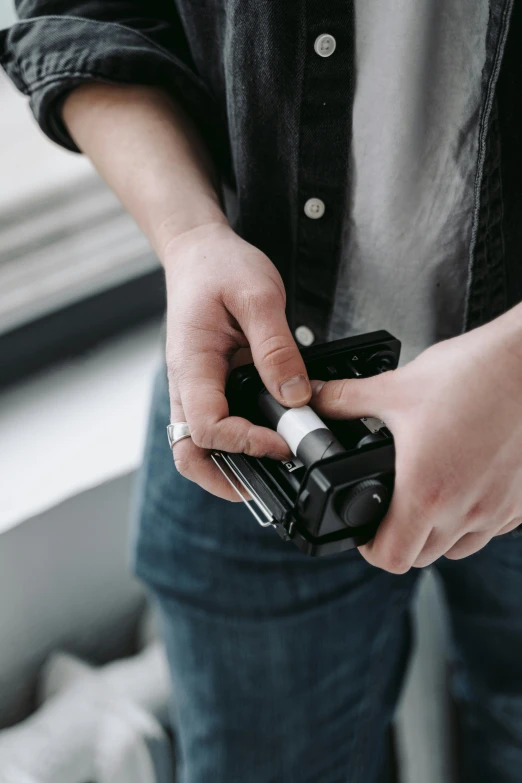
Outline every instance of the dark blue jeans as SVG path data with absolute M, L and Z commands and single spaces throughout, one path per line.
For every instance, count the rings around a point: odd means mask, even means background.
M 407 664 L 411 636 L 409 610 L 419 571 L 414 569 L 400 577 L 370 567 L 356 551 L 321 559 L 307 558 L 273 531 L 260 528 L 241 505 L 218 500 L 176 474 L 166 437 L 169 409 L 165 377 L 160 376 L 156 384 L 150 430 L 139 491 L 138 518 L 134 550 L 136 571 L 152 592 L 160 608 L 172 677 L 172 713 L 178 745 L 181 783 L 379 783 L 386 780 L 386 737 Z M 453 633 L 452 687 L 461 726 L 458 744 L 465 783 L 520 783 L 522 779 L 522 538 L 513 535 L 496 539 L 480 553 L 461 561 L 440 560 L 436 565 L 446 592 Z

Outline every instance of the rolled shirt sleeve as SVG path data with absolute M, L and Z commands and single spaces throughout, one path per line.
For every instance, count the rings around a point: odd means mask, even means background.
M 122 0 L 20 0 L 16 3 L 19 21 L 10 28 L 0 32 L 0 63 L 19 90 L 28 96 L 33 113 L 42 130 L 54 141 L 72 151 L 78 151 L 61 118 L 61 108 L 64 98 L 75 86 L 90 81 L 127 84 L 147 84 L 164 87 L 174 95 L 207 135 L 210 127 L 217 121 L 217 108 L 209 91 L 195 69 L 179 17 L 173 1 L 151 0 L 126 2 Z

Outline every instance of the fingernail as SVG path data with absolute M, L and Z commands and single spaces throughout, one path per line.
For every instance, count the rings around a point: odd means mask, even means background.
M 314 380 L 310 382 L 310 383 L 312 390 L 313 395 L 318 395 L 321 390 L 325 384 L 325 382 L 323 381 L 318 380 Z
M 280 392 L 284 402 L 289 405 L 297 404 L 301 402 L 305 402 L 309 399 L 310 393 L 310 385 L 308 380 L 302 375 L 297 375 L 282 384 L 280 388 Z

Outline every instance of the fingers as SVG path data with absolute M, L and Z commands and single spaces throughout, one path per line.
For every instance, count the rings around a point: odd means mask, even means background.
M 427 567 L 443 556 L 453 560 L 463 559 L 481 550 L 494 537 L 509 533 L 522 523 L 522 518 L 516 518 L 505 524 L 496 534 L 491 531 L 472 531 L 462 534 L 457 527 L 453 533 L 442 530 L 432 530 L 421 552 L 413 564 L 414 567 L 419 568 Z
M 497 536 L 504 535 L 514 530 L 522 524 L 522 517 L 518 517 L 513 519 L 501 528 L 495 535 Z
M 362 555 L 370 564 L 394 574 L 405 574 L 413 565 L 426 565 L 446 550 L 439 551 L 439 531 L 436 526 L 440 519 L 440 508 L 437 504 L 440 491 L 433 476 L 431 485 L 421 482 L 426 476 L 426 472 L 416 459 L 412 458 L 412 452 L 416 441 L 404 433 L 399 425 L 399 436 L 395 438 L 396 454 L 396 471 L 393 495 L 388 512 L 379 527 L 373 540 L 360 549 Z M 428 561 L 422 560 L 427 556 Z
M 491 531 L 481 531 L 468 533 L 463 536 L 451 547 L 446 551 L 445 555 L 448 559 L 455 560 L 462 559 L 471 555 L 479 551 L 488 544 L 493 537 L 508 534 L 522 523 L 522 518 L 519 517 L 511 520 L 500 528 L 500 530 L 495 534 Z
M 432 532 L 432 528 L 424 517 L 415 513 L 409 505 L 404 503 L 404 498 L 409 496 L 399 492 L 394 492 L 388 513 L 381 523 L 373 540 L 359 548 L 360 553 L 370 564 L 394 574 L 404 574 L 412 567 L 422 551 Z
M 255 425 L 239 417 L 230 417 L 225 392 L 226 377 L 230 369 L 231 356 L 224 329 L 201 329 L 199 324 L 194 331 L 198 338 L 196 347 L 187 339 L 180 355 L 179 344 L 170 352 L 169 375 L 171 398 L 172 421 L 187 421 L 191 432 L 191 440 L 180 441 L 174 448 L 174 458 L 179 472 L 212 493 L 229 500 L 238 500 L 237 495 L 213 462 L 210 455 L 213 450 L 247 454 L 256 457 L 266 456 L 280 460 L 289 459 L 290 450 L 280 435 L 269 429 Z M 233 359 L 236 364 L 249 359 L 246 346 L 241 355 L 237 348 Z M 298 355 L 300 368 L 303 359 Z
M 255 425 L 239 417 L 229 417 L 228 404 L 225 395 L 225 382 L 228 364 L 226 358 L 218 353 L 205 352 L 192 356 L 190 363 L 190 373 L 183 374 L 179 379 L 177 385 L 180 405 L 191 431 L 192 440 L 198 447 L 209 450 L 221 450 L 237 453 L 245 453 L 255 457 L 268 456 L 274 459 L 286 459 L 291 455 L 288 447 L 281 437 L 275 431 Z
M 395 384 L 395 376 L 393 370 L 379 375 L 363 379 L 348 379 L 323 383 L 313 383 L 314 391 L 311 405 L 319 414 L 331 419 L 342 418 L 355 418 L 368 415 L 375 416 L 383 416 L 392 402 L 392 396 Z
M 248 315 L 240 323 L 250 345 L 253 360 L 268 391 L 282 404 L 288 407 L 303 405 L 309 402 L 311 395 L 311 389 L 303 359 L 295 342 L 287 322 L 283 301 L 274 297 L 266 298 L 262 296 L 255 300 Z
M 463 559 L 481 550 L 493 538 L 493 533 L 489 531 L 479 532 L 470 532 L 461 537 L 445 554 L 446 558 L 453 560 Z
M 418 535 L 414 527 L 408 532 L 405 526 L 401 526 L 392 512 L 392 506 L 390 511 L 380 527 L 373 541 L 360 548 L 361 553 L 369 563 L 392 573 L 405 573 L 410 567 L 421 568 L 427 567 L 443 556 L 453 560 L 463 559 L 479 551 L 487 545 L 493 537 L 509 533 L 522 523 L 522 518 L 513 519 L 499 530 L 496 534 L 491 531 L 473 531 L 462 534 L 457 527 L 452 531 L 426 526 L 425 530 L 429 530 L 428 535 Z
M 179 473 L 186 478 L 195 482 L 210 493 L 229 501 L 238 501 L 239 497 L 213 462 L 210 456 L 210 451 L 198 448 L 191 438 L 185 438 L 174 445 L 172 451 L 175 465 Z M 178 395 L 174 394 L 171 398 L 171 422 L 185 421 L 186 419 L 181 403 L 176 399 Z
M 495 533 L 495 525 L 488 529 L 463 529 L 461 519 L 456 513 L 453 525 L 438 529 L 433 529 L 420 554 L 414 563 L 414 567 L 421 568 L 430 565 L 438 559 L 443 556 L 453 560 L 461 559 L 475 553 L 487 545 L 493 537 L 509 533 L 522 523 L 522 518 L 518 517 L 511 520 L 503 525 Z M 487 525 L 493 516 L 494 512 L 481 519 L 481 525 Z
M 452 534 L 436 529 L 432 529 L 427 539 L 423 548 L 413 564 L 414 568 L 422 568 L 427 567 L 451 550 L 457 543 L 462 534 L 456 531 Z
M 442 534 L 436 537 L 440 540 L 435 545 L 431 553 L 429 546 L 426 546 L 420 556 L 415 563 L 415 567 L 424 567 L 432 563 L 443 555 L 451 560 L 457 560 L 465 558 L 479 551 L 487 545 L 493 537 L 508 534 L 522 523 L 522 518 L 516 518 L 507 523 L 496 533 L 489 531 L 475 531 L 466 533 L 459 537 L 458 533 L 454 536 L 450 546 L 446 535 L 444 542 Z
M 195 482 L 205 490 L 223 499 L 235 502 L 240 500 L 239 496 L 230 485 L 211 459 L 209 451 L 199 448 L 189 439 L 184 439 L 173 446 L 174 461 L 178 472 L 186 478 Z

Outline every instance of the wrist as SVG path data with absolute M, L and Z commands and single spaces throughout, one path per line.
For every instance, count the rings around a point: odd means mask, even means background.
M 196 222 L 192 225 L 188 224 L 184 229 L 171 236 L 164 246 L 160 255 L 160 259 L 168 276 L 169 271 L 183 261 L 186 253 L 202 243 L 212 243 L 213 247 L 225 238 L 237 237 L 224 215 L 214 215 L 205 221 Z
M 177 210 L 171 214 L 153 229 L 153 244 L 157 251 L 160 260 L 164 266 L 175 256 L 178 248 L 193 237 L 204 234 L 206 230 L 212 231 L 213 227 L 219 227 L 230 228 L 228 221 L 217 202 L 210 198 L 205 202 L 198 201 L 198 210 L 186 209 L 182 215 Z

